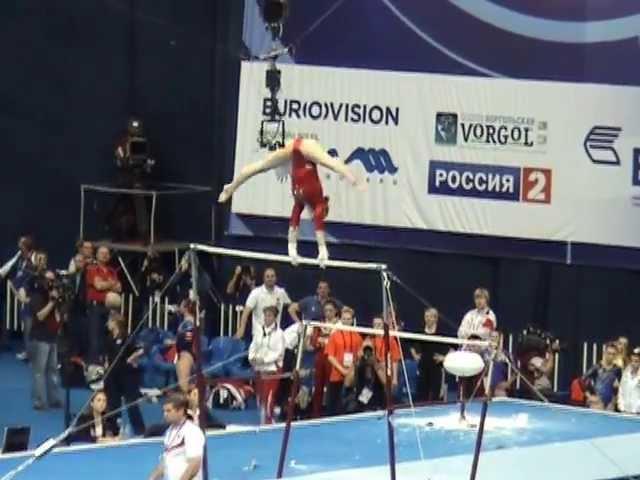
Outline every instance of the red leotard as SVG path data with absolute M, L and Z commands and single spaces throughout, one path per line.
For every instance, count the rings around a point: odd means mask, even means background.
M 315 163 L 306 159 L 300 148 L 303 139 L 298 137 L 294 141 L 292 155 L 292 166 L 291 170 L 292 178 L 292 192 L 294 199 L 294 204 L 290 220 L 290 225 L 297 228 L 299 226 L 301 214 L 304 208 L 306 204 L 312 209 L 315 228 L 317 230 L 324 230 L 324 219 L 327 214 L 327 199 L 324 197 L 322 188 Z

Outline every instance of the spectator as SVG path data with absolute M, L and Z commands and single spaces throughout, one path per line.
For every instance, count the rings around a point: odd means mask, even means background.
M 122 287 L 115 270 L 108 265 L 111 259 L 110 249 L 101 245 L 97 250 L 96 259 L 97 263 L 88 267 L 86 275 L 87 295 L 88 333 L 89 337 L 88 354 L 88 364 L 101 364 L 100 359 L 104 352 L 105 327 L 110 312 L 105 304 L 108 292 L 121 293 Z
M 0 269 L 0 278 L 11 278 L 14 291 L 18 292 L 18 299 L 21 305 L 20 315 L 23 331 L 24 350 L 15 356 L 20 360 L 27 361 L 30 352 L 29 343 L 30 332 L 33 321 L 33 317 L 28 305 L 28 299 L 25 288 L 34 271 L 34 259 L 35 255 L 33 238 L 28 235 L 19 237 L 18 244 L 18 251 L 14 257 L 4 264 Z
M 250 346 L 248 356 L 249 361 L 256 371 L 257 375 L 256 382 L 256 391 L 261 414 L 261 422 L 269 424 L 273 422 L 273 414 L 279 382 L 279 378 L 274 378 L 280 371 L 283 361 L 285 346 L 284 334 L 277 324 L 279 312 L 275 306 L 268 306 L 263 308 L 263 316 L 264 324 L 254 331 L 253 339 Z
M 623 371 L 618 394 L 618 410 L 625 413 L 640 414 L 640 347 L 637 347 L 631 352 L 629 365 Z
M 490 296 L 488 290 L 484 288 L 477 288 L 474 292 L 474 298 L 475 308 L 466 313 L 460 325 L 458 332 L 458 337 L 464 339 L 469 339 L 472 335 L 485 340 L 489 338 L 491 332 L 497 328 L 497 321 L 494 313 L 489 306 Z
M 37 410 L 44 410 L 47 405 L 52 408 L 58 408 L 62 406 L 59 394 L 59 380 L 57 370 L 58 361 L 57 348 L 57 338 L 62 320 L 62 315 L 58 308 L 60 292 L 52 286 L 56 276 L 50 271 L 43 271 L 39 270 L 37 276 L 33 278 L 30 294 L 29 306 L 34 315 L 34 323 L 30 334 L 31 350 L 30 354 L 33 374 L 33 408 Z M 40 270 L 43 264 L 39 262 Z
M 272 268 L 268 268 L 264 270 L 263 279 L 263 284 L 259 287 L 253 289 L 247 299 L 235 337 L 240 339 L 244 338 L 247 323 L 250 315 L 252 319 L 252 335 L 255 336 L 261 329 L 264 324 L 263 314 L 265 306 L 274 306 L 279 313 L 276 320 L 278 327 L 280 327 L 282 310 L 287 305 L 292 304 L 286 290 L 276 285 L 277 280 L 276 271 Z
M 76 273 L 77 265 L 77 256 L 80 255 L 85 258 L 85 266 L 94 262 L 94 248 L 92 242 L 88 241 L 79 240 L 76 244 L 77 253 L 73 256 L 69 263 L 67 272 L 71 274 Z
M 312 417 L 316 418 L 321 415 L 324 395 L 324 390 L 330 376 L 331 366 L 328 361 L 326 353 L 326 347 L 330 336 L 333 330 L 328 328 L 321 328 L 315 327 L 307 341 L 307 349 L 315 352 L 314 365 L 314 387 L 312 395 Z M 337 307 L 335 302 L 331 298 L 323 304 L 324 323 L 333 324 L 337 322 Z
M 87 331 L 87 316 L 86 293 L 86 280 L 85 276 L 87 260 L 83 254 L 79 253 L 74 256 L 74 272 L 70 277 L 70 281 L 74 289 L 74 295 L 69 310 L 69 321 L 71 333 L 72 347 L 73 354 L 83 356 L 87 353 L 86 348 L 88 338 Z
M 629 363 L 629 339 L 624 336 L 619 336 L 616 342 L 618 349 L 618 354 L 615 362 L 617 366 L 624 370 Z
M 389 340 L 390 350 L 387 347 L 387 342 L 383 335 L 375 335 L 370 339 L 374 348 L 376 364 L 376 372 L 383 389 L 386 384 L 386 362 L 385 358 L 388 351 L 390 351 L 391 373 L 391 389 L 393 393 L 398 385 L 398 364 L 401 358 L 400 344 L 397 337 L 390 336 Z M 377 330 L 384 330 L 384 321 L 381 315 L 373 319 L 372 323 L 372 327 Z M 390 327 L 390 331 L 396 330 Z
M 226 288 L 226 293 L 232 302 L 237 305 L 244 305 L 249 295 L 256 285 L 256 271 L 254 266 L 249 264 L 236 265 L 232 278 L 229 281 Z
M 301 320 L 320 321 L 323 316 L 323 305 L 330 297 L 331 291 L 329 282 L 325 280 L 320 280 L 317 285 L 316 294 L 307 296 L 298 302 L 291 303 L 288 311 L 292 319 L 296 322 L 300 322 Z M 342 307 L 341 302 L 334 298 L 333 299 L 339 311 Z
M 72 441 L 94 443 L 107 443 L 119 440 L 119 428 L 115 416 L 103 417 L 107 409 L 108 401 L 107 396 L 104 390 L 98 390 L 93 395 L 88 409 L 78 417 L 77 425 L 85 427 L 73 434 Z
M 110 335 L 107 341 L 106 349 L 107 353 L 107 366 L 111 368 L 109 375 L 105 378 L 104 385 L 109 405 L 109 411 L 113 412 L 121 407 L 123 396 L 127 405 L 128 415 L 134 434 L 143 435 L 145 431 L 144 421 L 138 403 L 133 403 L 140 398 L 141 373 L 137 363 L 144 352 L 144 348 L 132 341 L 127 342 L 126 324 L 124 318 L 118 313 L 112 313 L 107 323 Z M 117 358 L 122 349 L 122 354 Z
M 621 376 L 621 369 L 615 363 L 618 350 L 616 343 L 608 342 L 605 347 L 602 360 L 599 365 L 594 365 L 584 376 L 590 383 L 589 387 L 586 393 L 587 406 L 598 409 L 601 407 L 606 410 L 613 410 L 616 403 L 616 392 L 618 388 Z
M 335 330 L 330 336 L 326 348 L 326 353 L 328 362 L 331 366 L 327 388 L 327 415 L 336 415 L 341 414 L 343 410 L 342 399 L 343 387 L 351 387 L 353 383 L 355 365 L 360 354 L 362 343 L 362 339 L 359 333 L 339 330 Z M 354 322 L 354 311 L 349 307 L 342 307 L 340 320 L 343 325 L 352 326 Z
M 418 364 L 418 379 L 416 399 L 419 401 L 433 401 L 442 399 L 442 365 L 448 348 L 440 343 L 422 341 L 416 343 L 410 347 L 411 354 L 413 358 Z M 441 335 L 439 328 L 439 312 L 434 308 L 426 308 L 424 311 L 424 333 L 428 335 Z

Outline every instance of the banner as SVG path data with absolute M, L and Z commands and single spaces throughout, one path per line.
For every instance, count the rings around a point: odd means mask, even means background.
M 329 233 L 333 222 L 362 225 L 531 239 L 640 247 L 640 126 L 635 118 L 640 99 L 640 88 L 532 81 L 290 65 L 283 65 L 279 108 L 285 119 L 287 137 L 299 136 L 317 139 L 331 154 L 345 161 L 367 184 L 366 192 L 357 191 L 333 173 L 320 168 L 322 185 L 330 198 Z M 268 153 L 257 148 L 258 128 L 269 106 L 264 83 L 266 64 L 245 62 L 242 66 L 236 149 L 236 171 Z M 233 213 L 288 219 L 292 206 L 289 180 L 279 183 L 273 171 L 253 178 L 233 196 Z

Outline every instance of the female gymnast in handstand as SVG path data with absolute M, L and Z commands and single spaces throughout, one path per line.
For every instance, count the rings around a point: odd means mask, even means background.
M 328 197 L 324 196 L 317 170 L 318 165 L 323 166 L 344 177 L 355 187 L 359 182 L 347 166 L 341 161 L 329 155 L 318 142 L 312 139 L 304 139 L 297 137 L 282 147 L 269 154 L 263 159 L 243 167 L 239 175 L 231 183 L 226 185 L 220 195 L 218 201 L 222 203 L 226 202 L 240 186 L 254 175 L 291 163 L 292 193 L 294 200 L 294 204 L 290 219 L 290 223 L 288 235 L 288 253 L 293 265 L 298 264 L 297 243 L 300 218 L 305 205 L 311 209 L 313 217 L 318 248 L 318 262 L 323 268 L 328 260 L 328 253 L 324 230 L 324 220 L 328 213 Z

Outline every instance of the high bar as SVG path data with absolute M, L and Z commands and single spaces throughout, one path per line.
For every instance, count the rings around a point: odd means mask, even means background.
M 190 243 L 189 248 L 193 250 L 209 253 L 236 257 L 277 262 L 290 263 L 290 257 L 284 255 L 234 249 L 218 247 L 195 243 Z M 326 261 L 326 267 L 333 268 L 345 268 L 358 270 L 387 271 L 387 265 L 385 264 L 337 260 L 330 260 Z M 305 257 L 300 257 L 297 264 L 304 265 L 320 266 L 318 260 Z

